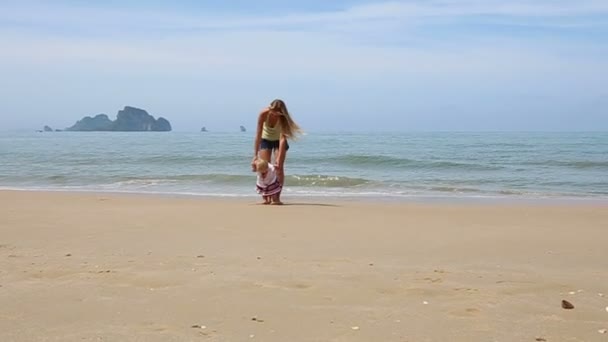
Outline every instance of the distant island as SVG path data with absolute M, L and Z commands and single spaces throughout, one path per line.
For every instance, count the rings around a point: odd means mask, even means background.
M 46 125 L 45 125 L 42 130 L 37 130 L 35 131 L 40 133 L 43 132 L 60 132 L 63 130 L 57 129 L 53 130 L 50 126 Z
M 172 129 L 170 122 L 167 119 L 160 117 L 156 119 L 144 110 L 134 107 L 126 106 L 118 112 L 116 120 L 112 121 L 106 114 L 99 114 L 93 117 L 87 116 L 75 123 L 72 127 L 66 128 L 66 131 L 120 131 L 124 132 L 143 131 L 171 131 Z
M 242 132 L 246 132 L 246 128 L 244 126 L 240 126 L 240 131 Z

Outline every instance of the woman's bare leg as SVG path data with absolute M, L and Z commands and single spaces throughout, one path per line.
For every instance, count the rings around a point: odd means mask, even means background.
M 286 158 L 287 151 L 283 144 L 278 150 L 275 150 L 275 154 L 276 162 L 280 167 L 277 171 L 277 176 L 281 186 L 284 186 L 285 177 L 284 170 L 284 165 Z M 282 203 L 280 199 L 280 195 L 281 193 L 280 192 L 277 196 L 277 202 Z
M 280 193 L 277 194 L 272 196 L 272 203 L 270 204 L 275 205 L 280 205 L 284 204 L 280 201 Z
M 270 163 L 271 163 L 271 160 L 272 150 L 268 149 L 263 149 L 258 152 L 258 157 Z

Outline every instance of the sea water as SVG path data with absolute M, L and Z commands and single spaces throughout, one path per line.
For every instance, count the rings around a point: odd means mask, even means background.
M 362 133 L 308 133 L 296 141 L 292 141 L 285 165 L 286 179 L 284 197 L 392 198 L 539 198 L 608 200 L 608 132 L 548 133 L 511 132 L 491 133 L 450 132 Z M 154 193 L 240 197 L 255 196 L 255 176 L 250 166 L 253 155 L 253 134 L 249 132 L 226 133 L 146 132 L 20 132 L 2 132 L 0 136 L 0 189 Z

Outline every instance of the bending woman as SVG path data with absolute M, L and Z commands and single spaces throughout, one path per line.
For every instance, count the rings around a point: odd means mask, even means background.
M 255 163 L 258 157 L 274 164 L 276 168 L 279 181 L 283 186 L 284 180 L 284 164 L 287 152 L 289 148 L 288 139 L 294 140 L 301 132 L 300 127 L 294 122 L 289 113 L 285 104 L 282 100 L 277 99 L 271 102 L 270 106 L 262 110 L 259 114 L 256 133 L 254 141 L 254 156 L 252 162 L 252 168 L 255 172 Z M 272 158 L 274 153 L 274 163 Z

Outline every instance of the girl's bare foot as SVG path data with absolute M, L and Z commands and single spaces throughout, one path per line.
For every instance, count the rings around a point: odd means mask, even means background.
M 273 205 L 283 205 L 283 202 L 279 201 L 275 201 L 275 202 L 270 203 Z

